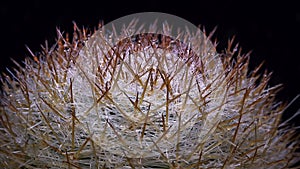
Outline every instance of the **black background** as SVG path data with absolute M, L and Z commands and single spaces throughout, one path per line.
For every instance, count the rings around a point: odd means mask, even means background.
M 209 33 L 217 25 L 217 30 L 213 38 L 219 41 L 218 51 L 220 51 L 226 47 L 227 40 L 234 35 L 245 53 L 252 50 L 251 61 L 252 68 L 265 60 L 264 68 L 273 73 L 270 85 L 274 85 L 280 83 L 284 84 L 284 88 L 278 95 L 278 100 L 290 101 L 298 94 L 300 94 L 300 71 L 299 52 L 299 39 L 298 26 L 300 18 L 299 12 L 294 11 L 294 6 L 288 3 L 269 1 L 270 2 L 240 1 L 229 0 L 227 1 L 198 1 L 194 2 L 185 0 L 175 1 L 160 1 L 156 0 L 136 1 L 114 1 L 110 0 L 102 1 L 87 1 L 83 0 L 75 1 L 45 1 L 39 0 L 31 1 L 11 1 L 0 3 L 0 43 L 1 71 L 5 71 L 5 67 L 10 67 L 12 63 L 9 58 L 12 58 L 18 61 L 22 61 L 25 56 L 30 56 L 29 52 L 26 50 L 25 45 L 29 46 L 32 51 L 37 52 L 41 49 L 39 44 L 43 44 L 47 39 L 52 45 L 55 41 L 56 35 L 56 27 L 67 32 L 72 32 L 72 21 L 75 21 L 79 27 L 83 26 L 93 28 L 102 20 L 106 23 L 123 16 L 139 12 L 162 12 L 172 14 L 178 16 L 191 22 L 196 25 L 203 25 Z M 299 102 L 294 104 L 296 108 L 300 107 Z M 286 113 L 289 117 L 292 113 Z

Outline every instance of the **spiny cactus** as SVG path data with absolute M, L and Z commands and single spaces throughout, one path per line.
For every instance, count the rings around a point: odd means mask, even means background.
M 0 117 L 0 168 L 285 168 L 293 165 L 300 158 L 296 150 L 299 146 L 294 130 L 279 121 L 286 106 L 276 101 L 275 95 L 280 86 L 268 87 L 269 73 L 259 74 L 260 66 L 253 70 L 248 70 L 249 54 L 243 54 L 230 40 L 224 53 L 218 53 L 209 38 L 199 30 L 194 34 L 179 32 L 177 37 L 171 37 L 171 25 L 165 23 L 162 30 L 156 30 L 159 26 L 154 23 L 145 33 L 135 33 L 145 27 L 136 27 L 137 20 L 133 20 L 118 36 L 112 31 L 109 35 L 101 26 L 91 35 L 87 29 L 80 30 L 75 23 L 72 40 L 58 31 L 57 44 L 51 47 L 46 43 L 42 48 L 42 55 L 24 59 L 24 67 L 16 62 L 17 68 L 11 70 L 9 75 L 3 74 Z

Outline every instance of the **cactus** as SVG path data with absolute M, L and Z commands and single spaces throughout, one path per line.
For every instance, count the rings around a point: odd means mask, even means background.
M 295 129 L 281 122 L 281 116 L 287 106 L 274 98 L 281 85 L 269 87 L 270 72 L 260 73 L 261 64 L 255 70 L 248 70 L 250 54 L 243 54 L 233 40 L 229 40 L 227 49 L 221 53 L 216 52 L 216 43 L 211 43 L 210 36 L 206 36 L 200 30 L 193 34 L 177 33 L 181 38 L 171 36 L 171 25 L 164 23 L 162 32 L 153 33 L 159 26 L 154 23 L 146 33 L 132 34 L 128 33 L 142 28 L 134 26 L 138 20 L 134 20 L 117 36 L 113 33 L 108 34 L 101 25 L 93 34 L 87 29 L 79 29 L 75 23 L 72 38 L 58 31 L 57 43 L 50 48 L 47 43 L 42 47 L 41 55 L 37 56 L 32 53 L 32 58 L 26 58 L 23 65 L 16 63 L 16 68 L 9 71 L 10 75 L 3 73 L 0 116 L 0 168 L 285 168 L 290 167 L 300 159 L 296 150 L 299 146 Z

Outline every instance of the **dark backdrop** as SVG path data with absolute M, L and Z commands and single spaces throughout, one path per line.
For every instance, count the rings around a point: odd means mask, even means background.
M 210 0 L 194 2 L 185 0 L 171 1 L 166 2 L 155 0 L 142 0 L 134 2 L 126 0 L 120 2 L 111 0 L 103 1 L 96 1 L 76 0 L 69 2 L 52 0 L 48 1 L 39 0 L 21 1 L 0 2 L 0 45 L 1 71 L 5 71 L 5 68 L 11 66 L 10 58 L 20 61 L 26 56 L 30 55 L 26 49 L 25 44 L 29 46 L 32 51 L 37 52 L 40 50 L 40 45 L 47 39 L 52 45 L 56 37 L 56 27 L 68 32 L 72 32 L 72 21 L 74 21 L 80 26 L 92 27 L 96 26 L 101 19 L 106 23 L 123 16 L 138 12 L 163 12 L 179 16 L 197 25 L 202 24 L 209 32 L 217 25 L 217 31 L 214 36 L 219 42 L 218 51 L 224 49 L 228 39 L 235 35 L 236 41 L 242 46 L 244 53 L 253 50 L 251 57 L 251 66 L 257 65 L 264 60 L 265 64 L 264 68 L 273 72 L 273 77 L 271 80 L 271 85 L 283 83 L 285 88 L 279 93 L 278 98 L 282 100 L 290 101 L 298 94 L 300 94 L 300 84 L 299 80 L 300 74 L 299 52 L 299 39 L 298 26 L 300 18 L 299 12 L 293 11 L 294 7 L 288 3 L 268 1 L 270 2 L 258 2 L 252 1 L 242 2 L 231 0 L 218 2 Z M 295 109 L 300 107 L 299 102 L 294 104 Z M 286 113 L 288 116 L 292 113 Z

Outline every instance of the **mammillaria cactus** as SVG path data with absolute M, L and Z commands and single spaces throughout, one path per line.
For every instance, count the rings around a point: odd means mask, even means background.
M 41 55 L 25 59 L 24 66 L 18 64 L 8 77 L 5 73 L 2 79 L 2 86 L 0 124 L 1 149 L 0 150 L 1 168 L 283 168 L 291 166 L 299 159 L 296 149 L 300 146 L 295 137 L 295 130 L 279 120 L 286 106 L 274 100 L 279 86 L 267 87 L 270 76 L 267 72 L 263 74 L 258 73 L 260 68 L 248 71 L 249 54 L 243 54 L 233 42 L 229 40 L 228 47 L 224 53 L 217 53 L 215 46 L 203 32 L 177 17 L 160 13 L 142 13 L 129 16 L 113 22 L 114 26 L 102 25 L 92 35 L 85 29 L 80 30 L 75 23 L 72 40 L 58 31 L 57 45 L 50 47 L 45 43 Z M 171 21 L 181 24 L 177 27 L 172 27 Z M 119 31 L 118 23 L 125 24 Z M 150 20 L 150 16 L 158 20 Z M 149 26 L 144 26 L 146 20 Z M 142 18 L 138 20 L 133 17 Z

